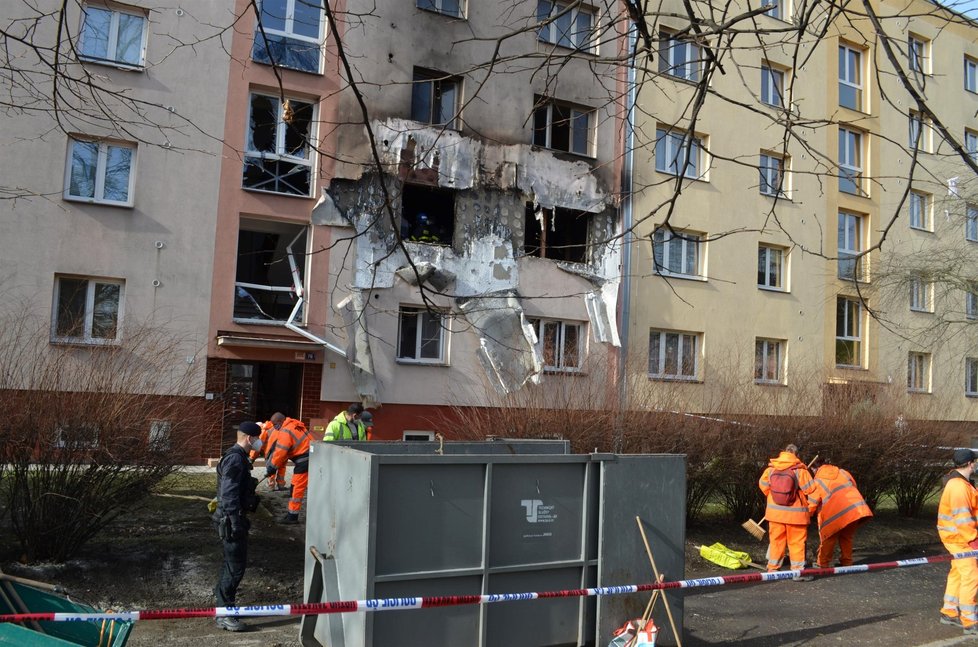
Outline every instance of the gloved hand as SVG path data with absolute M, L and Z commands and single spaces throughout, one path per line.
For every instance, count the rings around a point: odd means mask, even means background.
M 967 543 L 969 547 L 973 550 L 978 550 L 978 538 L 977 538 Z

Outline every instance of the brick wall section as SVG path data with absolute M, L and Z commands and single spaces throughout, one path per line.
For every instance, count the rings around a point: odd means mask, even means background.
M 224 447 L 229 446 L 235 442 L 235 438 L 225 434 L 223 421 L 224 413 L 224 396 L 227 386 L 227 361 L 222 358 L 208 357 L 205 378 L 205 392 L 214 394 L 214 400 L 208 402 L 212 405 L 207 426 L 201 430 L 202 443 L 201 450 L 201 458 L 202 462 L 209 458 L 221 456 Z
M 307 423 L 312 418 L 322 417 L 323 413 L 322 403 L 320 399 L 323 370 L 323 365 L 319 363 L 304 364 L 303 371 L 301 393 L 301 419 Z

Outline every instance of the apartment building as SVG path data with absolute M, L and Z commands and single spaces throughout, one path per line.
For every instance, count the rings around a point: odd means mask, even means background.
M 219 180 L 217 160 L 222 156 L 223 107 L 228 69 L 221 30 L 214 27 L 226 19 L 230 6 L 222 2 L 195 3 L 192 11 L 167 0 L 151 3 L 4 3 L 0 12 L 4 25 L 4 119 L 0 123 L 3 163 L 0 209 L 0 285 L 4 314 L 17 317 L 18 326 L 5 326 L 4 348 L 9 361 L 16 347 L 34 340 L 17 336 L 50 325 L 49 342 L 31 361 L 54 350 L 61 353 L 65 373 L 86 373 L 98 348 L 139 346 L 151 329 L 165 345 L 169 364 L 158 369 L 180 375 L 189 370 L 189 379 L 153 380 L 160 395 L 199 398 L 204 394 L 204 365 L 211 294 L 210 284 Z M 4 388 L 77 388 L 67 374 L 63 380 L 44 379 L 30 384 L 4 381 Z M 148 437 L 167 435 L 166 420 L 145 431 Z
M 930 2 L 881 2 L 872 5 L 874 11 L 828 16 L 789 2 L 761 3 L 752 44 L 708 51 L 718 44 L 685 36 L 688 24 L 661 11 L 656 83 L 644 83 L 638 90 L 632 200 L 625 218 L 635 228 L 627 277 L 629 310 L 624 316 L 630 405 L 639 408 L 681 408 L 692 411 L 820 414 L 843 393 L 848 404 L 894 392 L 905 416 L 972 423 L 978 416 L 976 396 L 978 330 L 967 323 L 974 318 L 975 200 L 975 174 L 952 149 L 946 132 L 971 151 L 977 151 L 974 24 Z M 708 75 L 708 90 L 702 103 L 697 94 Z

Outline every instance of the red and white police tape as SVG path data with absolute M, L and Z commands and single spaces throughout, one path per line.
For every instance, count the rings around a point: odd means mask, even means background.
M 408 597 L 284 605 L 266 605 L 188 609 L 177 609 L 90 613 L 63 613 L 57 612 L 10 614 L 0 614 L 0 622 L 55 621 L 95 621 L 112 620 L 119 621 L 160 620 L 224 616 L 245 617 L 306 615 L 415 609 L 543 599 L 618 595 L 659 590 L 702 587 L 785 580 L 800 576 L 829 576 L 861 573 L 950 561 L 954 559 L 978 557 L 977 551 L 833 568 L 817 568 L 720 576 L 686 580 L 557 591 L 424 597 Z

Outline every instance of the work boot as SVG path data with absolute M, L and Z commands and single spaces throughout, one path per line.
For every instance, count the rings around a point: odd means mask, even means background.
M 802 575 L 797 575 L 792 578 L 793 581 L 800 582 L 809 582 L 814 580 L 814 576 Z
M 286 524 L 290 525 L 299 523 L 298 514 L 289 512 L 277 521 L 282 524 Z
M 943 613 L 940 613 L 940 623 L 943 624 L 961 627 L 962 626 L 959 617 L 955 616 L 949 616 Z
M 216 627 L 233 632 L 242 632 L 247 630 L 247 626 L 236 617 L 226 616 L 216 618 Z
M 978 637 L 978 625 L 972 625 L 963 629 L 963 636 L 971 636 Z

